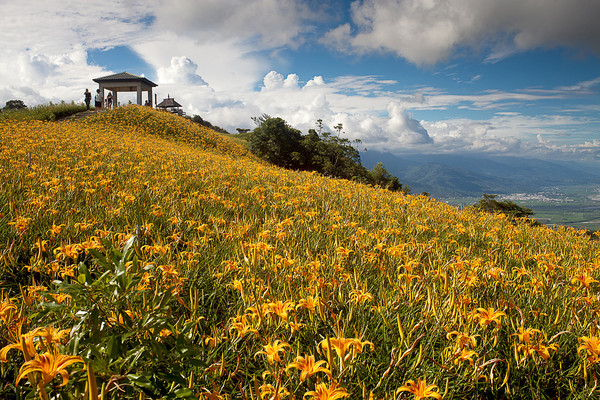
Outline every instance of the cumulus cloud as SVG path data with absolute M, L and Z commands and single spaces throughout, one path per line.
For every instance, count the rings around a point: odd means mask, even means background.
M 263 79 L 264 89 L 266 90 L 277 89 L 283 87 L 283 84 L 284 80 L 283 75 L 275 71 L 270 71 Z
M 494 61 L 514 53 L 535 48 L 566 47 L 600 54 L 600 26 L 597 22 L 597 17 L 600 13 L 600 2 L 593 0 L 555 0 L 550 4 L 536 0 L 367 0 L 352 3 L 351 11 L 353 24 L 345 23 L 329 31 L 322 40 L 341 51 L 364 53 L 378 51 L 390 52 L 417 64 L 433 64 L 448 57 L 466 47 L 488 51 L 488 61 Z
M 296 74 L 290 74 L 284 79 L 283 75 L 276 71 L 270 71 L 263 79 L 263 86 L 262 90 L 273 90 L 282 88 L 291 89 L 299 89 L 299 76 Z
M 391 102 L 388 106 L 389 119 L 387 123 L 387 127 L 390 134 L 397 140 L 403 144 L 411 145 L 418 144 L 429 144 L 433 142 L 426 129 L 416 120 L 411 117 L 402 106 L 395 102 Z
M 310 80 L 306 83 L 305 87 L 317 86 L 321 86 L 324 85 L 324 80 L 322 76 L 315 76 L 314 78 Z
M 159 83 L 182 83 L 194 85 L 207 86 L 208 84 L 203 80 L 201 76 L 196 73 L 198 69 L 198 65 L 188 57 L 184 56 L 172 57 L 171 60 L 170 65 L 167 67 L 158 68 L 157 72 Z
M 0 81 L 2 97 L 6 99 L 22 99 L 27 105 L 75 99 L 83 99 L 83 89 L 91 84 L 91 78 L 101 76 L 107 72 L 100 67 L 87 64 L 86 49 L 120 45 L 124 43 L 132 44 L 145 33 L 144 26 L 138 22 L 147 16 L 148 11 L 144 1 L 129 0 L 127 7 L 120 7 L 113 11 L 103 3 L 91 3 L 81 8 L 81 3 L 71 0 L 50 0 L 46 1 L 25 0 L 17 2 L 7 2 L 3 4 L 0 16 L 0 42 L 2 46 L 0 53 Z

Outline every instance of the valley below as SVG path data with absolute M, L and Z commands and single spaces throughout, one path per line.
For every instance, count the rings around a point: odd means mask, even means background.
M 588 185 L 556 187 L 543 189 L 537 192 L 523 192 L 498 195 L 498 200 L 509 200 L 534 211 L 533 218 L 539 222 L 548 226 L 564 226 L 579 229 L 600 230 L 600 185 Z M 471 205 L 477 202 L 481 197 L 450 197 L 448 198 L 438 198 L 438 200 L 458 207 Z
M 360 154 L 366 168 L 371 168 L 380 160 L 389 172 L 398 177 L 401 183 L 410 186 L 412 194 L 426 193 L 437 200 L 461 207 L 475 204 L 485 193 L 498 195 L 498 200 L 510 200 L 519 205 L 534 210 L 533 218 L 539 222 L 549 226 L 559 225 L 579 229 L 600 230 L 600 163 L 594 162 L 544 160 L 514 157 L 499 157 L 466 154 L 458 155 L 397 155 L 372 151 L 368 151 Z

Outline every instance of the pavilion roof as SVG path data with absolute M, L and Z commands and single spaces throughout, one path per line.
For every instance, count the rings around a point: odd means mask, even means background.
M 158 104 L 157 105 L 156 107 L 164 108 L 173 107 L 182 107 L 181 105 L 174 100 L 174 98 L 172 98 L 168 97 Z
M 146 78 L 132 74 L 128 72 L 119 73 L 102 77 L 93 79 L 93 81 L 97 83 L 106 82 L 112 82 L 116 81 L 123 82 L 123 81 L 127 82 L 141 82 L 153 87 L 159 86 Z

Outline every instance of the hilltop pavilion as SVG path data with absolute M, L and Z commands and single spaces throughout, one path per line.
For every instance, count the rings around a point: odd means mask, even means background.
M 174 98 L 170 98 L 169 94 L 168 97 L 158 104 L 155 106 L 159 109 L 161 109 L 169 112 L 176 113 L 181 115 L 183 112 L 181 109 L 182 106 L 177 102 L 176 102 Z
M 93 79 L 93 81 L 99 84 L 99 88 L 104 99 L 104 90 L 110 90 L 113 94 L 113 104 L 118 105 L 118 92 L 137 92 L 137 104 L 142 106 L 142 92 L 148 92 L 148 102 L 152 107 L 152 88 L 158 86 L 158 85 L 144 77 L 139 76 L 126 72 L 122 72 L 120 73 Z

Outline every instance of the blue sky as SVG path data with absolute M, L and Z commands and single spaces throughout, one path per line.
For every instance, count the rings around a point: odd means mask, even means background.
M 600 23 L 600 3 L 596 0 L 345 0 L 130 0 L 83 4 L 69 0 L 25 0 L 2 5 L 0 41 L 0 103 L 19 98 L 29 105 L 60 101 L 82 101 L 84 88 L 96 88 L 91 79 L 124 71 L 147 77 L 159 85 L 155 91 L 160 99 L 172 95 L 190 116 L 196 114 L 232 132 L 238 128 L 253 128 L 251 117 L 264 113 L 281 117 L 305 133 L 320 118 L 330 130 L 340 122 L 348 139 L 361 139 L 366 148 L 393 152 L 505 154 L 546 158 L 600 159 Z M 135 97 L 118 95 L 124 103 Z

